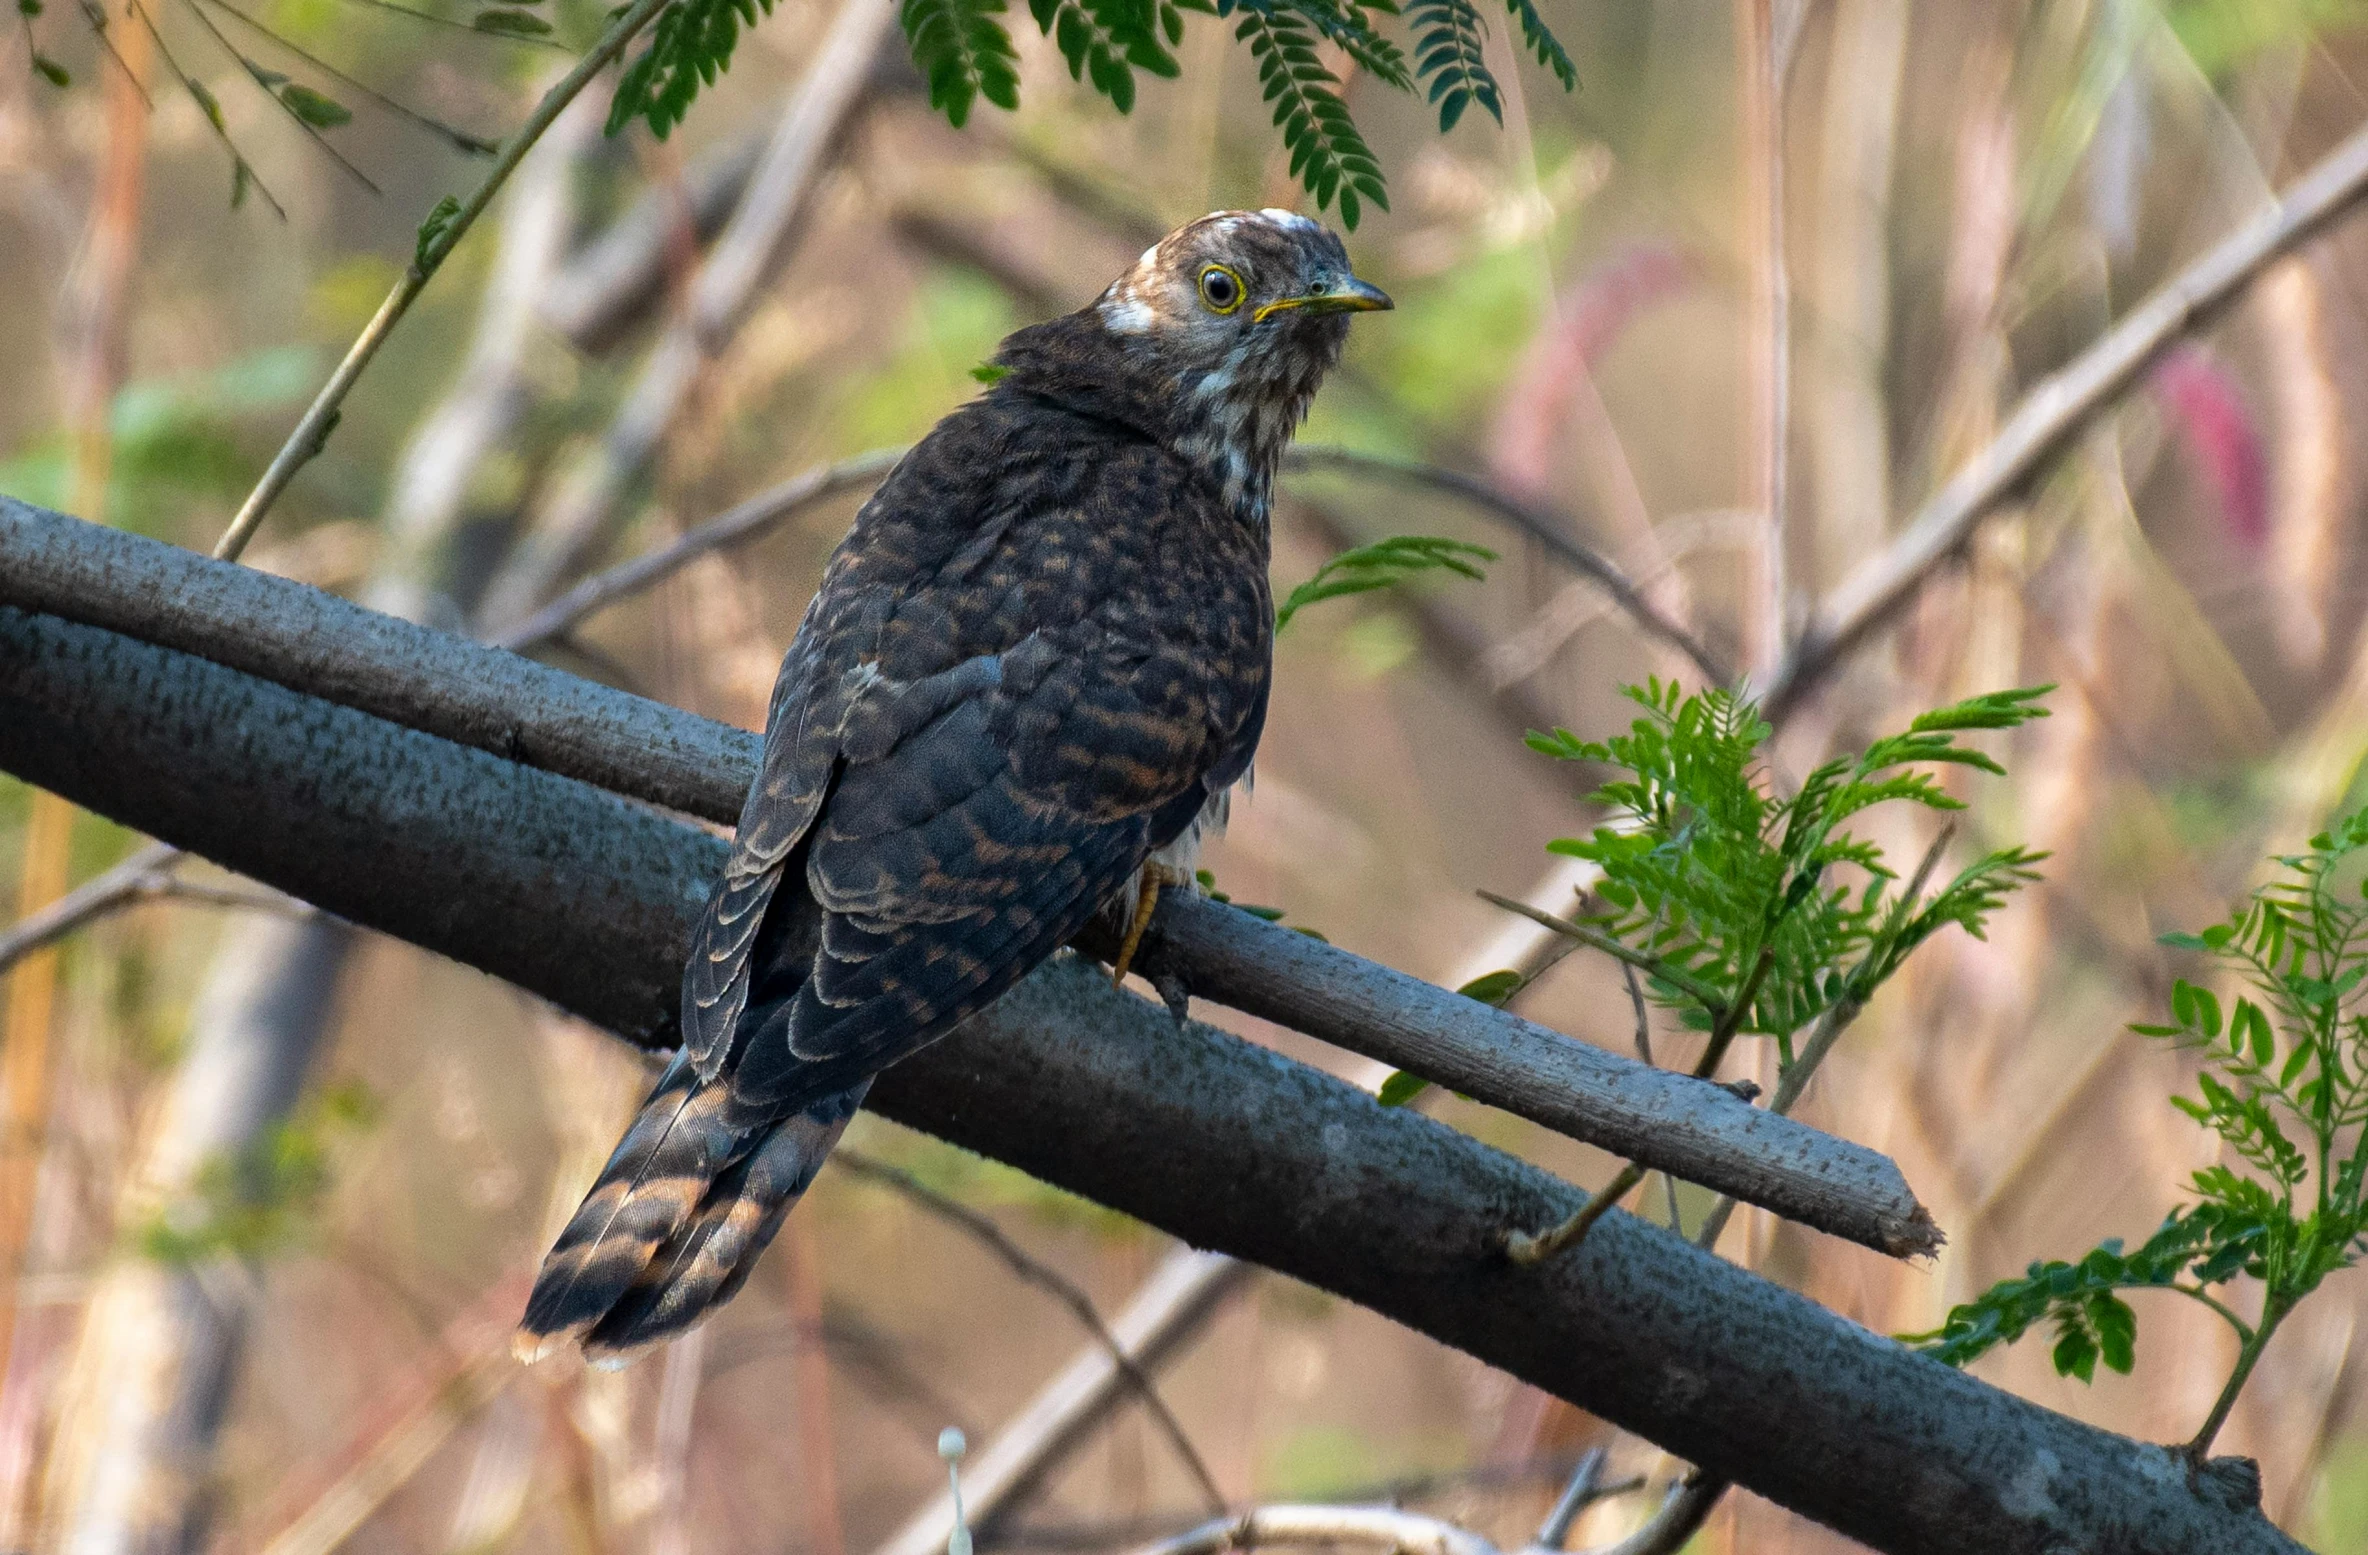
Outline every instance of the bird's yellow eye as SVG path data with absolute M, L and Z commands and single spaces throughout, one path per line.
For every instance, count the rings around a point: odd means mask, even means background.
M 1237 272 L 1224 264 L 1210 263 L 1202 269 L 1199 276 L 1199 291 L 1204 304 L 1212 311 L 1220 315 L 1229 315 L 1241 306 L 1246 296 L 1246 290 Z

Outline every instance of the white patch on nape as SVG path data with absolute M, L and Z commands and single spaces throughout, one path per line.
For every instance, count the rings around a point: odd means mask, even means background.
M 1140 335 L 1150 333 L 1155 323 L 1155 312 L 1150 306 L 1130 289 L 1106 297 L 1097 305 L 1104 327 L 1115 334 Z
M 1310 218 L 1297 212 L 1281 208 L 1270 207 L 1259 210 L 1258 214 L 1279 226 L 1296 229 L 1315 229 L 1320 225 Z
M 1137 267 L 1147 269 L 1153 265 L 1159 252 L 1160 244 L 1155 243 L 1145 249 L 1138 258 Z

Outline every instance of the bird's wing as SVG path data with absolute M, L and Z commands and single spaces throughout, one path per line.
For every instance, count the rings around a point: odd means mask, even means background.
M 805 879 L 825 914 L 812 974 L 741 1050 L 731 1078 L 736 1108 L 778 1108 L 843 1075 L 871 1073 L 913 1051 L 995 998 L 1069 937 L 1137 870 L 1148 851 L 1198 812 L 1256 693 L 1210 682 L 1206 661 L 1187 644 L 1061 641 L 1039 634 L 990 659 L 974 658 L 922 683 L 879 682 L 846 723 L 840 772 L 814 825 Z
M 744 804 L 732 851 L 695 934 L 681 992 L 682 1043 L 700 1080 L 712 1080 L 723 1064 L 750 992 L 753 944 L 791 855 L 811 825 L 831 781 L 841 723 L 854 693 L 847 618 L 857 614 L 824 589 L 811 604 L 774 687 L 760 764 Z

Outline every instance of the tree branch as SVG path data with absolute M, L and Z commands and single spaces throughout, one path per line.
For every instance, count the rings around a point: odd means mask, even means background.
M 493 646 L 522 652 L 564 636 L 585 618 L 619 600 L 652 587 L 698 557 L 755 539 L 811 506 L 848 492 L 878 484 L 902 456 L 905 449 L 889 447 L 809 470 L 742 503 L 684 533 L 666 545 L 587 578 L 525 620 L 486 639 Z
M 2188 266 L 2082 353 L 2029 391 L 1999 433 L 1929 500 L 1884 552 L 1860 565 L 1817 610 L 1763 698 L 1764 714 L 1777 722 L 1857 644 L 1896 616 L 1933 572 L 1955 555 L 1983 518 L 2038 474 L 2049 459 L 2122 396 L 2165 349 L 2218 316 L 2274 261 L 2318 234 L 2368 195 L 2368 128 L 2342 142 L 2269 207 Z
M 506 654 L 375 613 L 306 587 L 0 498 L 0 549 L 11 561 L 0 581 L 0 603 L 86 623 L 190 654 L 464 746 L 718 822 L 735 821 L 757 754 L 757 737 Z M 1645 1066 L 1188 893 L 1169 893 L 1146 941 L 1147 967 L 1175 973 L 1195 992 L 1390 1064 L 1620 1154 L 1894 1255 L 1930 1251 L 1940 1236 L 1890 1161 L 1862 1147 L 1772 1116 L 1717 1087 Z
M 1524 531 L 1566 566 L 1596 581 L 1606 593 L 1648 635 L 1678 650 L 1694 663 L 1711 685 L 1731 685 L 1734 673 L 1683 626 L 1652 602 L 1612 560 L 1574 537 L 1567 522 L 1540 511 L 1481 479 L 1437 466 L 1399 460 L 1338 447 L 1295 446 L 1286 454 L 1286 468 L 1305 470 L 1329 469 L 1435 490 L 1472 505 Z
M 1105 1322 L 1089 1297 L 1073 1282 L 1014 1242 L 992 1219 L 927 1186 L 911 1173 L 842 1145 L 832 1157 L 840 1167 L 899 1194 L 979 1241 L 1017 1275 L 1057 1298 L 1101 1346 L 1131 1390 L 1148 1411 L 1213 1510 L 1222 1512 L 1228 1503 L 1201 1455 L 1147 1374 Z
M 2300 1548 L 2257 1515 L 2196 1494 L 2174 1453 L 2056 1416 L 1918 1355 L 1620 1213 L 1610 1214 L 1572 1254 L 1534 1271 L 1514 1270 L 1491 1250 L 1498 1226 L 1553 1223 L 1581 1201 L 1572 1187 L 1405 1109 L 1386 1109 L 1346 1084 L 1114 989 L 1094 967 L 1060 956 L 955 1035 L 883 1074 L 872 1093 L 879 1111 L 1155 1224 L 1186 1241 L 1265 1264 L 1415 1327 L 1880 1550 L 2002 1555 L 2091 1547 L 2135 1555 L 2296 1555 Z M 586 786 L 93 626 L 0 609 L 0 767 L 362 923 L 458 957 L 644 1043 L 662 1033 L 693 922 L 725 848 L 709 834 Z
M 0 975 L 25 956 L 110 913 L 143 901 L 169 898 L 225 907 L 302 912 L 304 906 L 276 894 L 181 879 L 172 872 L 188 855 L 160 843 L 147 847 L 0 933 Z

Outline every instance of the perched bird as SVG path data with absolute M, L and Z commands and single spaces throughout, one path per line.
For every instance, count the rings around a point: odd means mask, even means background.
M 1104 911 L 1124 930 L 1121 976 L 1159 885 L 1189 878 L 1192 850 L 1249 767 L 1268 705 L 1274 611 L 1267 580 L 1269 493 L 1281 453 L 1343 345 L 1350 313 L 1392 306 L 1352 272 L 1338 237 L 1304 216 L 1268 210 L 1214 213 L 1170 233 L 1088 307 L 1007 337 L 989 390 L 936 425 L 860 510 L 802 621 L 771 698 L 762 757 L 726 868 L 696 933 L 681 995 L 681 1048 L 542 1267 L 518 1335 L 525 1358 L 572 1336 L 593 1356 L 614 1355 L 685 1330 L 735 1292 L 882 1069 L 933 1041 L 1011 986 Z

